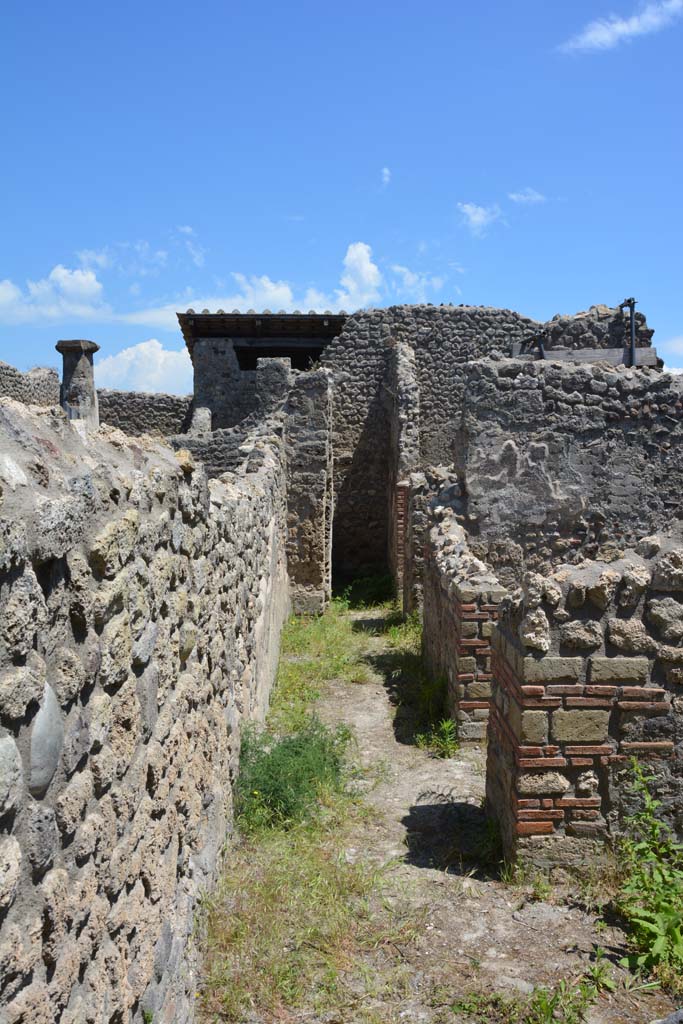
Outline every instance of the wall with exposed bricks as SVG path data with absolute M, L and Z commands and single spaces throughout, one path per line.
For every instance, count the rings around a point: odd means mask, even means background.
M 578 863 L 598 852 L 606 839 L 618 832 L 630 799 L 624 768 L 632 754 L 645 759 L 656 778 L 654 788 L 662 803 L 662 814 L 680 834 L 683 829 L 683 548 L 672 541 L 649 538 L 614 563 L 584 562 L 577 566 L 562 566 L 551 577 L 527 576 L 523 591 L 502 601 L 500 619 L 493 640 L 493 696 L 489 726 L 487 804 L 499 823 L 507 856 L 520 856 L 537 864 Z
M 431 529 L 425 551 L 423 586 L 423 637 L 425 661 L 432 675 L 447 679 L 449 709 L 458 726 L 459 737 L 463 740 L 484 740 L 491 696 L 491 642 L 500 602 L 505 592 L 487 566 L 471 556 L 464 531 L 455 521 L 451 509 L 443 507 L 434 513 L 438 523 Z

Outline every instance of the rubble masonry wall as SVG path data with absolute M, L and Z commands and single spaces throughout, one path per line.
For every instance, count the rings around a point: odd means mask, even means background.
M 198 896 L 212 884 L 231 819 L 231 784 L 236 771 L 241 723 L 263 713 L 277 664 L 279 633 L 290 604 L 285 559 L 286 507 L 283 447 L 277 435 L 255 441 L 232 476 L 210 482 L 190 456 L 147 438 L 135 439 L 104 426 L 84 443 L 60 410 L 38 411 L 3 398 L 0 402 L 0 831 L 0 1019 L 9 1024 L 49 1024 L 60 1014 L 61 1024 L 90 1024 L 141 1019 L 148 1010 L 159 1024 L 182 1024 L 192 1018 L 194 971 L 192 933 Z

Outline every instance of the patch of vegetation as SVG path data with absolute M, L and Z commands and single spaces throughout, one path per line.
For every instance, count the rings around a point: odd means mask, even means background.
M 405 619 L 397 612 L 386 617 L 381 626 L 389 650 L 375 659 L 376 666 L 388 680 L 389 695 L 395 710 L 394 731 L 400 742 L 417 745 L 432 752 L 439 757 L 452 757 L 458 749 L 457 726 L 450 718 L 447 699 L 447 683 L 444 677 L 434 678 L 426 669 L 422 655 L 422 625 L 416 613 Z
M 284 632 L 281 661 L 266 731 L 247 730 L 243 735 L 239 775 L 235 793 L 239 841 L 229 850 L 222 878 L 215 893 L 204 903 L 205 963 L 199 1000 L 199 1019 L 206 1022 L 282 1021 L 301 1009 L 318 1014 L 333 1008 L 346 1019 L 371 1024 L 385 1023 L 368 1004 L 387 984 L 399 986 L 406 971 L 399 949 L 418 935 L 415 912 L 381 900 L 381 870 L 355 853 L 370 810 L 346 785 L 354 773 L 348 762 L 350 730 L 327 728 L 310 711 L 328 679 L 362 682 L 370 675 L 363 658 L 368 636 L 354 632 L 347 599 L 336 598 L 321 617 L 291 619 Z
M 316 718 L 311 716 L 306 724 L 290 735 L 278 739 L 269 730 L 259 733 L 252 729 L 245 730 L 242 741 L 239 774 L 235 790 L 235 807 L 237 824 L 242 833 L 252 833 L 265 828 L 289 829 L 293 825 L 314 815 L 326 793 L 342 791 L 344 754 L 351 737 L 349 730 L 343 726 L 331 731 Z
M 626 921 L 634 952 L 626 961 L 632 970 L 651 972 L 673 995 L 683 995 L 683 844 L 677 842 L 669 826 L 656 815 L 662 803 L 652 795 L 651 786 L 655 780 L 635 758 L 630 765 L 632 793 L 639 799 L 641 809 L 626 819 L 625 834 L 620 843 L 620 850 L 623 874 L 615 905 Z
M 575 982 L 561 981 L 553 988 L 537 987 L 529 997 L 481 994 L 475 994 L 460 1000 L 451 1007 L 454 1012 L 468 1015 L 467 1019 L 478 1024 L 581 1024 L 586 1018 L 586 1012 L 598 997 L 600 989 L 590 976 L 585 976 Z
M 457 728 L 457 724 L 452 718 L 447 718 L 440 721 L 426 732 L 417 733 L 415 738 L 416 744 L 419 748 L 428 750 L 436 757 L 446 759 L 453 757 L 459 748 L 459 744 Z
M 370 672 L 364 657 L 364 638 L 354 631 L 352 621 L 347 614 L 348 608 L 343 599 L 334 599 L 323 615 L 292 617 L 286 625 L 282 634 L 280 662 L 268 721 L 273 729 L 282 733 L 291 732 L 303 726 L 309 713 L 310 704 L 319 697 L 324 683 L 337 678 L 362 684 L 370 678 Z
M 344 585 L 336 596 L 351 610 L 358 610 L 389 605 L 395 600 L 395 586 L 393 578 L 390 574 L 384 573 L 357 578 Z
M 261 829 L 256 841 L 246 841 L 230 855 L 223 879 L 209 906 L 208 943 L 201 1002 L 205 1021 L 241 1022 L 257 1012 L 259 1020 L 289 1019 L 289 1012 L 301 1007 L 320 1012 L 331 1006 L 354 1007 L 358 997 L 358 979 L 363 977 L 361 956 L 412 939 L 411 922 L 373 910 L 371 898 L 379 883 L 378 872 L 361 859 L 354 861 L 345 856 L 345 844 L 352 844 L 360 824 L 345 798 L 340 796 L 330 800 L 315 821 L 285 829 Z M 361 1019 L 351 1009 L 349 1019 Z

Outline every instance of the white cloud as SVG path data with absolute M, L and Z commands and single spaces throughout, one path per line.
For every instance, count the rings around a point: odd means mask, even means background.
M 200 268 L 204 266 L 205 260 L 205 249 L 201 246 L 197 240 L 196 233 L 190 225 L 180 225 L 177 229 L 184 237 L 184 246 L 195 266 Z
M 86 268 L 90 268 L 95 267 L 101 270 L 109 268 L 114 264 L 113 256 L 109 248 L 106 247 L 100 250 L 86 249 L 77 251 L 76 254 L 82 266 Z
M 84 269 L 115 270 L 126 276 L 143 277 L 159 274 L 168 262 L 168 250 L 152 247 L 145 239 L 132 242 L 120 242 L 98 249 L 85 249 L 77 251 L 76 255 Z
M 520 204 L 537 204 L 546 202 L 546 197 L 535 189 L 528 187 L 516 192 L 512 192 L 508 193 L 508 198 L 515 203 Z
M 666 369 L 670 372 L 679 373 L 683 373 L 683 335 L 679 335 L 665 341 L 657 344 L 657 350 L 660 357 L 664 360 Z M 669 365 L 671 361 L 674 365 Z
M 153 392 L 161 392 L 185 395 L 193 391 L 193 372 L 189 354 L 185 348 L 179 351 L 165 349 L 157 339 L 150 339 L 125 349 L 114 355 L 96 361 L 96 380 L 98 387 Z
M 166 303 L 126 312 L 115 312 L 103 299 L 103 287 L 94 270 L 83 268 L 71 270 L 59 264 L 43 279 L 36 282 L 28 281 L 25 291 L 9 280 L 0 281 L 0 323 L 31 323 L 78 319 L 98 321 L 115 321 L 147 327 L 156 330 L 177 331 L 176 312 L 190 307 L 198 311 L 205 309 L 276 311 L 343 309 L 351 312 L 377 301 L 380 297 L 383 280 L 380 269 L 373 261 L 370 246 L 363 242 L 354 242 L 347 247 L 339 286 L 331 296 L 312 286 L 295 294 L 291 283 L 266 276 L 233 273 L 234 291 L 219 289 L 212 293 L 198 293 L 187 289 Z M 138 295 L 141 289 L 137 280 L 128 288 L 129 294 Z M 148 250 L 151 256 L 161 261 L 160 251 Z M 146 244 L 140 243 L 144 254 Z
M 70 269 L 58 263 L 46 277 L 37 281 L 28 280 L 25 291 L 9 280 L 0 281 L 0 323 L 16 324 L 69 319 L 108 318 L 112 312 L 102 300 L 102 285 L 92 269 Z
M 381 169 L 381 181 L 383 186 L 385 187 L 389 185 L 391 181 L 392 177 L 392 173 L 390 169 L 386 166 Z
M 426 302 L 428 292 L 438 292 L 444 285 L 445 279 L 440 276 L 416 272 L 402 265 L 392 265 L 391 270 L 399 280 L 396 290 L 399 295 L 420 302 Z
M 623 18 L 615 14 L 589 22 L 581 32 L 571 38 L 559 48 L 568 53 L 604 51 L 612 49 L 624 42 L 628 42 L 637 37 L 659 31 L 668 26 L 683 14 L 683 0 L 660 0 L 644 4 L 639 12 Z
M 356 242 L 349 245 L 343 261 L 344 271 L 340 281 L 342 288 L 336 290 L 336 300 L 339 307 L 351 311 L 362 308 L 379 299 L 380 295 L 380 288 L 383 282 L 381 272 L 378 266 L 372 262 L 372 251 L 370 246 L 363 242 Z
M 459 202 L 457 205 L 463 217 L 463 221 L 475 237 L 482 237 L 489 226 L 497 221 L 501 218 L 502 212 L 497 204 L 493 204 L 489 206 L 483 206 L 472 203 L 465 203 Z

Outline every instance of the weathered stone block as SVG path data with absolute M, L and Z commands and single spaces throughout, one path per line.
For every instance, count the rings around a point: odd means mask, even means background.
M 646 657 L 626 657 L 622 656 L 606 657 L 593 655 L 589 661 L 591 682 L 617 685 L 634 684 L 642 684 L 648 682 L 650 662 Z
M 40 804 L 33 804 L 30 810 L 27 831 L 27 854 L 32 867 L 36 871 L 45 871 L 52 865 L 58 847 L 59 837 L 54 810 Z
M 555 771 L 547 771 L 535 773 L 522 773 L 517 780 L 517 791 L 524 796 L 534 796 L 542 794 L 553 794 L 566 792 L 572 788 L 570 780 L 560 773 Z
M 467 699 L 474 700 L 491 700 L 491 683 L 487 681 L 480 681 L 476 680 L 468 684 L 466 689 Z
M 19 883 L 21 868 L 22 856 L 21 849 L 18 842 L 13 835 L 0 839 L 0 911 L 6 911 L 14 901 Z
M 600 743 L 607 739 L 609 724 L 609 711 L 587 708 L 572 710 L 558 709 L 552 713 L 552 736 L 557 742 Z
M 582 679 L 586 661 L 580 657 L 557 657 L 547 655 L 541 658 L 525 658 L 523 665 L 523 682 L 530 684 L 553 683 L 561 683 L 574 684 L 579 683 Z

